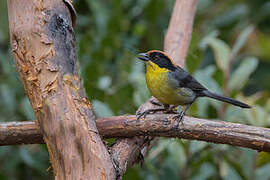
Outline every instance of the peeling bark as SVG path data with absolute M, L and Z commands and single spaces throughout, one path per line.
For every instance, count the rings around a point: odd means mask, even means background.
M 22 81 L 27 95 L 37 118 L 44 140 L 47 145 L 54 173 L 56 179 L 113 179 L 115 175 L 110 156 L 99 135 L 94 121 L 95 117 L 91 109 L 90 103 L 87 99 L 83 90 L 77 70 L 75 50 L 75 41 L 70 12 L 70 7 L 68 7 L 64 1 L 58 0 L 35 1 L 19 0 L 8 1 L 10 36 L 13 55 Z

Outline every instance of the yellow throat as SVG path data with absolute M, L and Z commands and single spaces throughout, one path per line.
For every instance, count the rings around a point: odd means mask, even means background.
M 187 88 L 184 88 L 176 87 L 176 85 L 172 85 L 172 82 L 167 78 L 169 78 L 168 73 L 171 71 L 165 68 L 161 68 L 157 65 L 154 63 L 150 61 L 149 60 L 146 64 L 146 82 L 149 90 L 152 95 L 157 98 L 160 102 L 164 104 L 179 105 L 185 105 L 191 102 L 195 97 L 194 92 Z
M 176 102 L 175 99 L 175 94 L 174 89 L 171 88 L 168 83 L 168 74 L 169 70 L 165 68 L 161 68 L 157 65 L 154 63 L 150 61 L 149 60 L 146 64 L 146 82 L 149 90 L 152 95 L 158 99 L 161 103 L 168 104 L 178 104 L 177 100 Z

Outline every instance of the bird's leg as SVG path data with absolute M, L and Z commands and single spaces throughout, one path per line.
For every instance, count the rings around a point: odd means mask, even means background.
M 166 113 L 171 114 L 178 114 L 178 113 L 176 109 L 177 105 L 171 105 L 173 106 L 169 106 L 166 112 Z
M 191 105 L 192 104 L 188 104 L 188 106 L 187 104 L 182 112 L 181 110 L 181 113 L 173 117 L 173 120 L 174 118 L 177 122 L 177 126 L 178 128 L 180 121 L 183 125 L 184 116 L 186 112 Z

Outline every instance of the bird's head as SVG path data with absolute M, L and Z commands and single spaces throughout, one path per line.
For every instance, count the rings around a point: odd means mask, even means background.
M 138 54 L 138 58 L 143 61 L 146 62 L 147 66 L 148 67 L 154 70 L 174 71 L 175 71 L 176 67 L 176 66 L 166 53 L 162 51 L 156 50 L 151 50 L 146 53 L 142 53 Z

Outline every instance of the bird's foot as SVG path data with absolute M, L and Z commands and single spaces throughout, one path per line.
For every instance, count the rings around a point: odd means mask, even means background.
M 162 106 L 164 105 L 155 99 L 151 99 L 150 102 L 151 103 L 154 105 L 158 106 Z
M 176 107 L 178 106 L 169 106 L 171 107 L 167 108 L 165 113 L 170 114 L 178 114 Z
M 177 124 L 176 123 L 177 126 L 175 127 L 178 127 L 180 123 L 183 125 L 184 117 L 185 114 L 184 111 L 181 111 L 181 113 L 177 115 L 174 116 L 173 119 L 176 120 Z
M 157 108 L 159 109 L 150 109 L 146 110 L 143 112 L 139 112 L 136 114 L 137 118 L 138 121 L 142 116 L 145 120 L 145 117 L 149 114 L 151 114 L 159 111 L 163 111 L 166 109 L 162 108 Z

